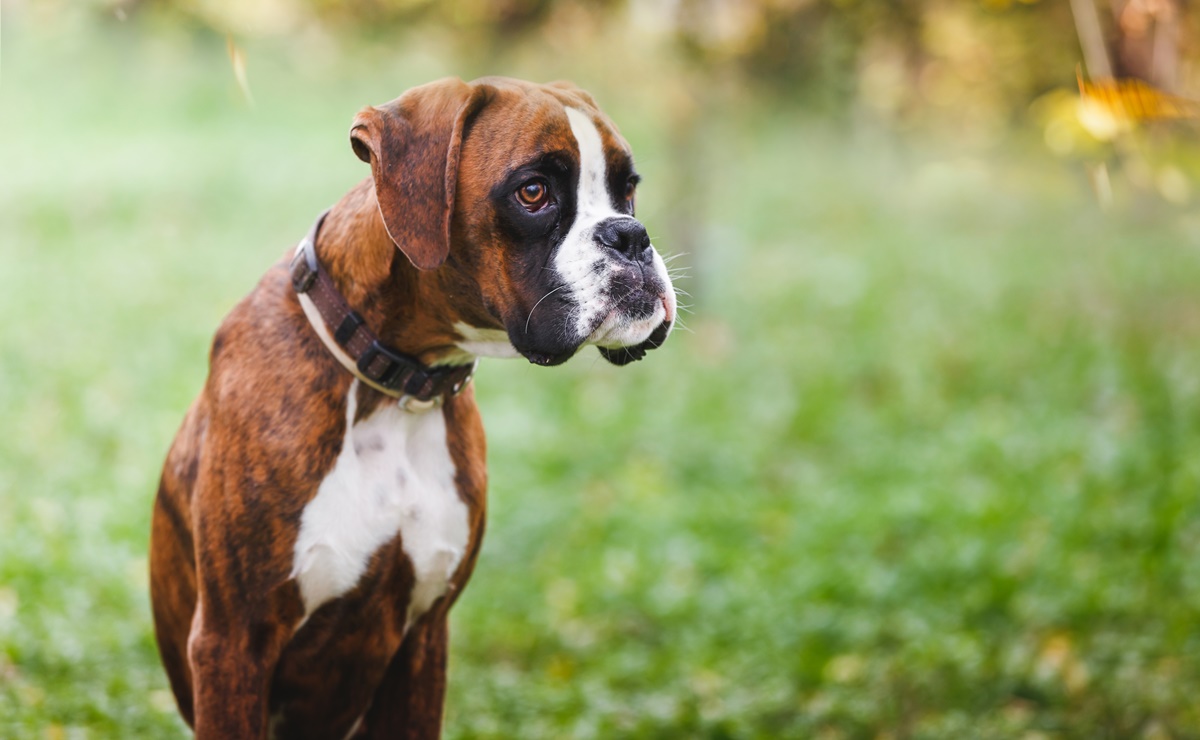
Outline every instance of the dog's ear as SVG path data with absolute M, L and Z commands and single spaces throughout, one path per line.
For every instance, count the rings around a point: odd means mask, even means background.
M 418 269 L 427 270 L 438 268 L 448 256 L 457 182 L 459 158 L 465 124 L 490 98 L 492 89 L 482 85 L 470 85 L 454 78 L 446 78 L 407 91 L 400 98 L 378 107 L 367 107 L 358 113 L 350 132 L 351 144 L 357 156 L 371 165 L 377 200 L 386 230 L 395 244 Z

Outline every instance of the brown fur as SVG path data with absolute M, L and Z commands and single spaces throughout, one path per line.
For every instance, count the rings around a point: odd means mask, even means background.
M 297 584 L 290 576 L 301 513 L 333 465 L 344 441 L 346 393 L 354 377 L 340 366 L 311 328 L 290 285 L 285 256 L 227 316 L 212 342 L 209 376 L 200 396 L 188 412 L 165 462 L 154 510 L 151 546 L 151 587 L 158 645 L 181 712 L 200 738 L 265 738 L 271 708 L 287 701 L 290 713 L 279 735 L 297 738 L 342 736 L 358 716 L 368 713 L 360 733 L 370 737 L 434 738 L 439 734 L 444 693 L 448 610 L 471 575 L 482 538 L 486 502 L 485 441 L 472 387 L 431 413 L 444 413 L 459 495 L 469 510 L 470 544 L 446 594 L 404 635 L 413 572 L 398 536 L 379 550 L 355 589 L 316 610 L 301 630 L 291 634 L 304 611 Z M 371 162 L 373 175 L 348 192 L 328 215 L 315 246 L 318 256 L 343 294 L 387 344 L 432 363 L 455 348 L 455 322 L 500 329 L 503 312 L 530 308 L 513 305 L 512 245 L 493 229 L 486 211 L 495 173 L 541 147 L 575 147 L 560 107 L 546 105 L 552 99 L 592 111 L 605 125 L 606 144 L 627 152 L 627 145 L 579 90 L 492 79 L 470 86 L 455 80 L 420 87 L 384 107 L 364 109 L 351 132 L 357 154 Z M 390 398 L 360 385 L 357 417 L 364 418 Z

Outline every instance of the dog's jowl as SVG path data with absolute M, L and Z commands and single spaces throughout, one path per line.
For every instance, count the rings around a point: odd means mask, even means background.
M 477 356 L 522 356 L 539 365 L 561 364 L 589 343 L 616 365 L 639 359 L 666 339 L 675 317 L 676 299 L 663 262 L 634 213 L 637 176 L 629 146 L 588 94 L 568 84 L 537 85 L 499 77 L 473 81 L 443 80 L 410 90 L 393 102 L 360 111 L 349 133 L 353 150 L 372 173 L 319 218 L 299 245 L 282 258 L 222 323 L 211 346 L 209 378 L 186 416 L 166 460 L 152 520 L 151 587 L 158 643 L 180 710 L 199 738 L 437 737 L 440 730 L 445 682 L 447 613 L 470 577 L 481 542 L 486 497 L 485 442 L 471 382 Z

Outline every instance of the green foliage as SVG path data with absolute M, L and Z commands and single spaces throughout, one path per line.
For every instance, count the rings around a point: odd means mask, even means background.
M 705 206 L 691 263 L 695 311 L 666 347 L 626 370 L 608 367 L 590 351 L 561 369 L 486 360 L 477 392 L 489 431 L 491 500 L 487 541 L 472 584 L 455 610 L 447 733 L 451 738 L 1108 737 L 1200 735 L 1200 570 L 1200 358 L 1200 219 L 1167 210 L 1101 217 L 1074 176 L 1017 145 L 965 155 L 952 142 L 903 146 L 823 128 L 788 114 L 703 110 Z M 207 343 L 220 317 L 307 228 L 312 217 L 365 173 L 343 135 L 355 110 L 440 74 L 465 72 L 419 50 L 401 56 L 278 44 L 247 49 L 257 108 L 242 105 L 221 45 L 188 36 L 40 36 L 6 27 L 4 104 L 0 111 L 0 240 L 7 269 L 0 271 L 0 419 L 0 737 L 181 737 L 153 643 L 144 571 L 150 505 L 163 452 L 203 378 Z M 665 252 L 673 126 L 639 111 L 615 83 L 601 100 L 625 127 L 647 179 L 638 206 Z M 561 63 L 543 76 L 572 76 Z

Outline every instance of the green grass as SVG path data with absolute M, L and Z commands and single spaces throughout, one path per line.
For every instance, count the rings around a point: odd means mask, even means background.
M 1200 219 L 1153 207 L 1105 217 L 1091 205 L 1081 177 L 1018 145 L 970 152 L 847 133 L 783 112 L 708 115 L 700 247 L 680 261 L 692 265 L 695 311 L 665 348 L 626 370 L 608 367 L 591 352 L 556 370 L 488 360 L 476 381 L 490 445 L 491 517 L 481 563 L 454 615 L 447 735 L 453 738 L 729 738 L 1200 737 Z M 153 642 L 145 580 L 150 505 L 164 449 L 204 377 L 207 342 L 221 317 L 326 206 L 365 173 L 344 135 L 354 111 L 442 73 L 475 74 L 418 50 L 343 58 L 338 50 L 278 42 L 248 49 L 256 108 L 240 103 L 219 41 L 115 27 L 98 36 L 6 25 L 0 123 L 0 523 L 0 737 L 180 737 Z M 615 83 L 602 98 L 628 132 L 647 178 L 638 205 L 667 252 L 671 126 L 621 100 Z M 589 71 L 513 69 L 546 79 Z

